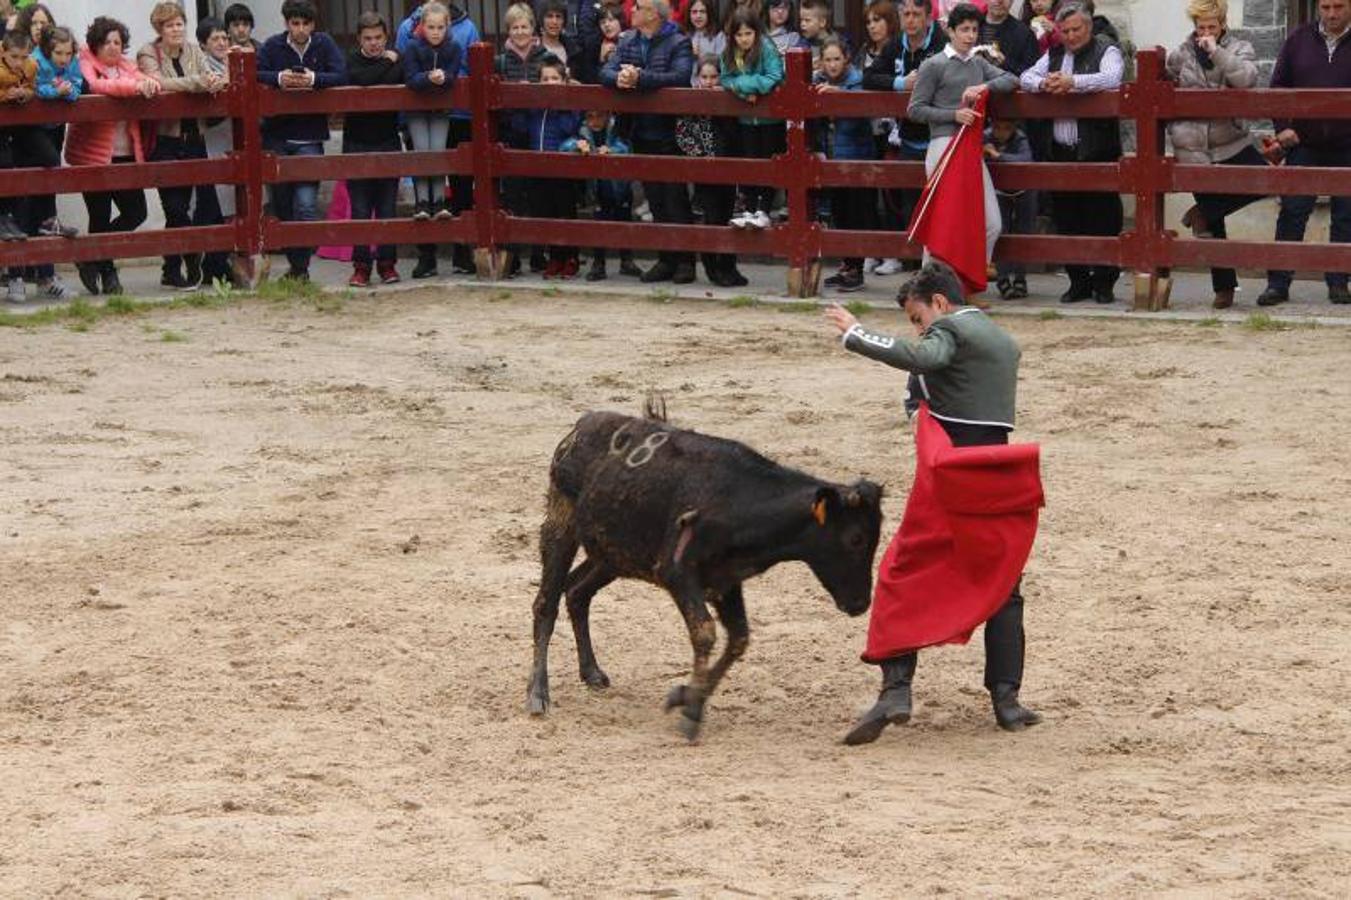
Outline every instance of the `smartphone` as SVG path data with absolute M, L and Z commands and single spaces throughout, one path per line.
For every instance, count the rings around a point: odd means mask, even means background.
M 290 67 L 290 72 L 298 74 L 305 74 L 307 70 L 304 66 L 300 65 L 297 65 Z

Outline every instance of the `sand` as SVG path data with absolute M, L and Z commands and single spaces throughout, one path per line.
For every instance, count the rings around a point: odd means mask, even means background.
M 1024 345 L 1019 438 L 1042 442 L 1048 506 L 1026 578 L 1029 660 L 1024 697 L 1047 721 L 1021 736 L 996 730 L 981 683 L 981 643 L 921 655 L 915 720 L 861 749 L 838 740 L 876 690 L 876 670 L 857 661 L 867 622 L 838 613 L 803 565 L 784 565 L 747 585 L 752 647 L 711 702 L 701 744 L 685 745 L 660 702 L 689 669 L 689 645 L 671 600 L 645 584 L 617 583 L 598 596 L 592 620 L 598 655 L 615 685 L 601 694 L 580 683 L 566 616 L 553 639 L 551 715 L 524 714 L 539 525 L 551 449 L 585 409 L 637 410 L 647 389 L 666 391 L 675 423 L 746 441 L 780 461 L 838 481 L 866 475 L 888 485 L 886 533 L 897 525 L 913 465 L 898 373 L 843 353 L 816 315 L 688 302 L 552 296 L 513 291 L 423 291 L 325 308 L 261 302 L 100 322 L 88 330 L 0 331 L 0 896 L 890 897 L 916 894 L 1342 896 L 1351 880 L 1351 722 L 1349 709 L 1351 332 L 1335 328 L 1257 331 L 1237 326 L 1001 318 Z M 894 310 L 868 316 L 879 327 L 906 328 Z

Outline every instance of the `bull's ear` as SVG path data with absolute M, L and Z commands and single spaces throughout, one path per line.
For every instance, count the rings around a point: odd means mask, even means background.
M 828 513 L 831 508 L 838 509 L 841 502 L 841 498 L 837 489 L 823 486 L 817 490 L 811 509 L 812 515 L 819 526 L 825 526 L 828 517 Z

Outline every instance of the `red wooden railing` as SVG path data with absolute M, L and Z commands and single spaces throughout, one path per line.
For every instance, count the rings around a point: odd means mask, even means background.
M 756 108 L 759 115 L 785 119 L 788 150 L 773 160 L 647 156 L 583 156 L 504 149 L 496 140 L 496 110 L 519 108 L 589 109 L 725 116 L 743 115 L 747 105 L 725 92 L 670 90 L 641 94 L 590 86 L 547 86 L 500 82 L 493 74 L 493 47 L 482 43 L 471 48 L 471 75 L 456 83 L 451 103 L 472 111 L 472 140 L 448 151 L 281 158 L 262 149 L 260 119 L 278 113 L 334 113 L 445 108 L 447 100 L 398 87 L 337 89 L 305 93 L 283 92 L 259 85 L 252 52 L 232 52 L 230 89 L 217 97 L 180 94 L 133 100 L 86 97 L 75 103 L 36 103 L 0 111 L 0 125 L 196 116 L 229 116 L 234 122 L 234 152 L 221 160 L 0 171 L 0 196 L 88 191 L 208 183 L 236 185 L 237 214 L 233 224 L 0 244 L 0 266 L 227 249 L 246 257 L 294 245 L 457 242 L 475 245 L 480 277 L 501 277 L 510 244 L 563 244 L 620 248 L 732 252 L 787 259 L 789 293 L 812 296 L 822 256 L 918 256 L 921 250 L 893 231 L 846 231 L 824 227 L 811 218 L 810 192 L 833 186 L 920 187 L 925 175 L 917 162 L 832 162 L 809 151 L 806 124 L 818 118 L 903 116 L 908 96 L 893 92 L 817 93 L 809 85 L 809 55 L 790 51 L 784 86 Z M 1182 165 L 1164 154 L 1164 127 L 1170 119 L 1283 116 L 1298 108 L 1300 118 L 1351 118 L 1351 90 L 1180 90 L 1163 78 L 1163 52 L 1155 49 L 1137 54 L 1138 80 L 1117 92 L 1061 97 L 1017 93 L 994 98 L 995 113 L 1026 118 L 1115 118 L 1135 123 L 1138 149 L 1115 163 L 997 164 L 990 166 L 998 187 L 1117 192 L 1135 197 L 1134 226 L 1117 237 L 1007 236 L 996 247 L 997 258 L 1028 262 L 1111 263 L 1135 274 L 1135 307 L 1153 309 L 1167 304 L 1162 280 L 1172 268 L 1216 265 L 1351 271 L 1351 245 L 1192 240 L 1164 229 L 1163 206 L 1167 193 L 1202 191 L 1262 194 L 1316 194 L 1341 189 L 1346 169 Z M 775 185 L 788 194 L 788 219 L 766 231 L 742 231 L 721 226 L 547 220 L 516 217 L 503 212 L 497 187 L 500 178 L 529 176 Z M 263 214 L 263 186 L 279 182 L 440 174 L 465 174 L 474 178 L 474 208 L 452 220 L 283 223 Z

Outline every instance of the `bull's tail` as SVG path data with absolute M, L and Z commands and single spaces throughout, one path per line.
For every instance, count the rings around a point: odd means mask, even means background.
M 654 391 L 648 393 L 643 404 L 643 417 L 646 419 L 665 423 L 669 421 L 667 413 L 667 406 L 665 394 Z

